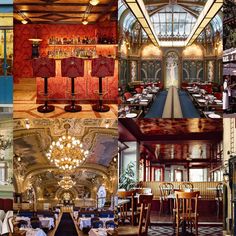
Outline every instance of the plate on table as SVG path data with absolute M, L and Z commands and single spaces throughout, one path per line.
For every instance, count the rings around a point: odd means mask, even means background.
M 142 99 L 139 101 L 144 102 L 148 102 L 148 99 Z
M 199 94 L 194 94 L 191 96 L 197 97 L 201 97 L 201 95 Z
M 217 118 L 221 118 L 221 116 L 217 114 L 212 113 L 214 114 L 210 114 L 207 116 L 214 119 Z
M 127 99 L 128 102 L 134 101 L 136 99 L 132 98 Z
M 126 118 L 133 118 L 137 117 L 137 114 L 135 113 L 128 113 L 127 115 L 126 113 Z
M 222 103 L 222 100 L 215 100 L 216 103 Z
M 202 103 L 206 102 L 206 100 L 204 99 L 198 99 L 199 102 Z

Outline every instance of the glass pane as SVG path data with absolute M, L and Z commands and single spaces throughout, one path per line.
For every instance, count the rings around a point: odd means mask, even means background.
M 0 75 L 4 75 L 4 70 L 3 65 L 4 63 L 4 59 L 6 59 L 6 64 L 7 62 L 6 69 L 6 75 L 12 75 L 13 57 L 13 30 L 5 30 L 0 30 Z M 6 58 L 4 58 L 4 49 L 6 46 Z M 6 38 L 5 40 L 5 36 L 4 31 L 6 32 Z

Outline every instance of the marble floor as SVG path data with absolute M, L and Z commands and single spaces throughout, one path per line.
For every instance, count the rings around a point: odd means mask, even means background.
M 176 235 L 174 232 L 173 228 L 169 226 L 152 226 L 148 231 L 148 236 L 171 236 Z M 223 228 L 221 227 L 220 227 L 200 226 L 198 230 L 198 236 L 222 236 L 223 234 Z M 195 235 L 194 232 L 194 228 L 193 230 L 193 234 L 191 235 Z M 181 229 L 179 232 L 181 233 Z
M 26 80 L 18 84 L 14 84 L 14 102 L 13 106 L 14 114 L 13 118 L 117 118 L 118 109 L 116 104 L 109 104 L 110 108 L 110 112 L 102 113 L 95 112 L 91 109 L 93 104 L 80 104 L 82 107 L 82 111 L 75 113 L 69 113 L 64 111 L 64 106 L 68 104 L 51 104 L 55 106 L 55 111 L 48 113 L 44 114 L 37 111 L 38 104 L 36 104 L 36 85 L 34 80 Z

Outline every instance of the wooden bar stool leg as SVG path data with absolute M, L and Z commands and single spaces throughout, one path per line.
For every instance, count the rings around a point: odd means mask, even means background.
M 103 96 L 102 81 L 102 77 L 99 77 L 99 104 L 93 105 L 92 108 L 94 111 L 99 112 L 107 112 L 111 109 L 110 108 L 109 106 L 103 104 Z
M 80 105 L 76 105 L 75 102 L 75 81 L 74 79 L 76 78 L 71 78 L 71 94 L 72 98 L 71 103 L 70 105 L 65 106 L 64 110 L 68 112 L 78 112 L 82 110 L 82 107 Z
M 48 96 L 48 78 L 44 78 L 44 95 L 46 99 L 45 100 L 44 105 L 39 106 L 37 109 L 38 112 L 43 113 L 49 113 L 55 110 L 55 107 L 52 105 L 48 105 L 48 101 L 46 97 Z

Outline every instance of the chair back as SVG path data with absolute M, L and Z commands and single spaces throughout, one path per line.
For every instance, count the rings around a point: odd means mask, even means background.
M 216 198 L 218 201 L 222 201 L 223 197 L 223 188 L 224 184 L 222 183 L 218 183 L 216 187 Z
M 55 60 L 52 58 L 43 57 L 41 58 L 33 59 L 32 65 L 33 67 L 33 73 L 34 77 L 40 77 L 44 78 L 55 77 Z
M 92 228 L 103 228 L 103 221 L 99 220 L 95 221 L 92 222 L 94 223 L 91 223 Z
M 103 77 L 110 76 L 114 76 L 114 72 L 115 62 L 114 58 L 111 58 L 99 56 L 101 57 L 92 59 L 92 68 L 91 75 L 97 77 Z
M 138 87 L 139 88 L 135 88 L 136 93 L 137 93 L 141 94 L 142 92 L 142 88 Z
M 141 194 L 139 197 L 139 202 L 141 205 L 139 224 L 139 235 L 141 235 L 143 226 L 144 223 L 144 229 L 145 235 L 147 235 L 148 227 L 150 222 L 150 218 L 151 206 L 153 198 L 153 195 L 147 195 Z
M 110 220 L 106 221 L 105 225 L 107 229 L 108 228 L 115 228 L 115 222 L 113 220 Z
M 218 100 L 222 100 L 222 96 L 223 96 L 221 92 L 215 92 L 214 95 Z
M 40 220 L 32 220 L 31 223 L 31 225 L 33 229 L 40 228 L 41 228 L 42 225 L 41 224 Z
M 7 221 L 8 225 L 8 230 L 10 231 L 7 231 L 11 234 L 15 233 L 14 232 L 14 228 L 13 223 L 14 218 L 15 217 L 12 216 L 8 217 Z
M 179 186 L 179 190 L 186 192 L 193 192 L 193 188 L 194 188 L 193 184 L 189 182 L 183 182 L 185 183 L 181 183 Z
M 121 199 L 125 199 L 129 198 L 131 202 L 131 224 L 134 225 L 134 197 L 135 191 L 133 190 L 129 190 L 131 191 L 118 191 L 117 193 L 117 197 Z M 124 205 L 126 206 L 120 206 L 120 210 L 121 218 L 125 218 L 127 217 L 128 209 L 127 204 Z
M 132 94 L 128 92 L 124 93 L 124 97 L 126 101 L 127 100 L 132 97 Z
M 98 218 L 100 217 L 92 217 L 91 220 L 91 224 L 92 226 L 93 222 L 101 220 Z
M 200 192 L 199 191 L 193 192 L 185 192 L 177 191 L 175 192 L 176 200 L 176 210 L 177 218 L 181 215 L 182 218 L 186 220 L 191 218 L 193 216 L 191 215 L 197 216 L 198 212 L 198 198 L 200 194 Z
M 83 77 L 84 75 L 84 60 L 80 58 L 74 57 L 68 57 L 70 58 L 65 58 L 61 60 L 61 72 L 63 77 L 71 77 L 69 78 Z
M 160 191 L 161 200 L 166 200 L 169 195 L 174 193 L 174 185 L 171 183 L 162 183 L 159 185 Z

